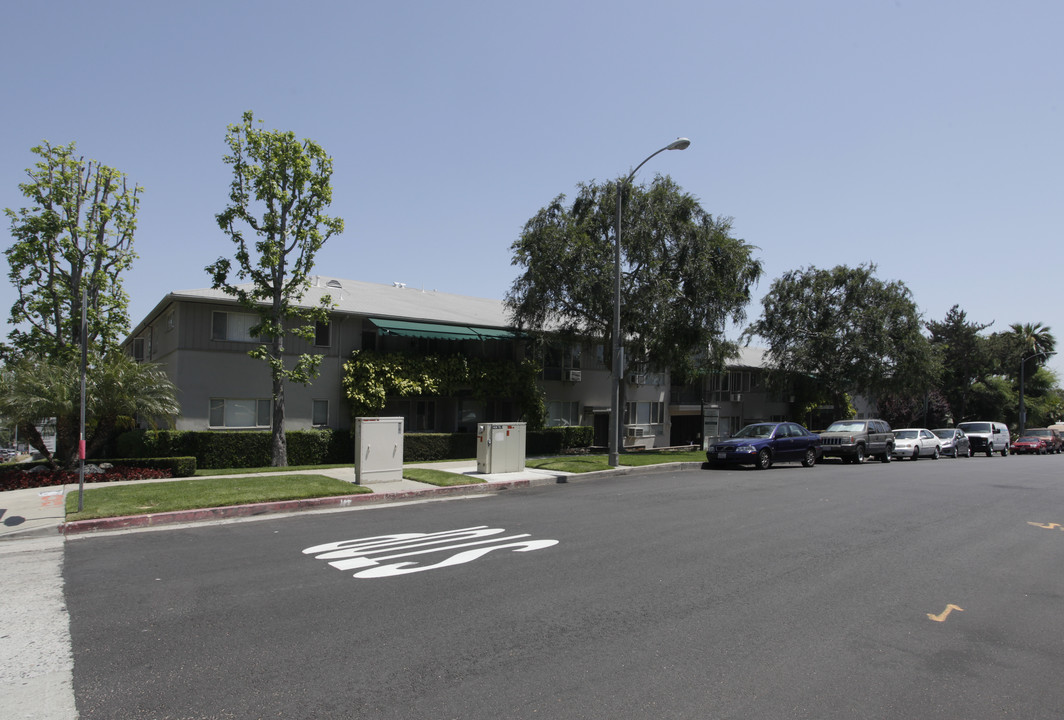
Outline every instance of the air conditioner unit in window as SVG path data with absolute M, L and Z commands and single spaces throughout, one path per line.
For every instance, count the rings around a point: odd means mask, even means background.
M 646 374 L 630 374 L 629 377 L 629 384 L 642 385 L 646 383 Z
M 578 370 L 567 370 L 564 374 L 564 379 L 569 382 L 580 382 L 582 379 L 582 371 Z
M 741 402 L 742 400 L 742 395 L 737 393 L 732 393 L 730 397 L 731 402 Z
M 626 429 L 626 435 L 629 437 L 644 437 L 644 428 L 635 427 L 631 427 Z

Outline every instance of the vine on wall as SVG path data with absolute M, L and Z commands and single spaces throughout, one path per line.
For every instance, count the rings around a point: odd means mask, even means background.
M 530 430 L 540 429 L 544 425 L 546 414 L 544 399 L 536 381 L 541 369 L 533 361 L 491 360 L 453 355 L 410 355 L 402 353 L 382 353 L 357 349 L 343 367 L 343 384 L 354 417 L 378 415 L 389 397 L 445 397 L 455 395 L 458 390 L 471 389 L 474 397 L 480 400 L 495 398 L 512 398 L 518 406 Z

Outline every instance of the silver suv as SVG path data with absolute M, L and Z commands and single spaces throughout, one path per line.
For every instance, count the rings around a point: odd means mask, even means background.
M 881 462 L 890 463 L 894 447 L 894 436 L 887 422 L 877 419 L 852 419 L 833 422 L 826 430 L 821 433 L 822 457 L 839 457 L 845 462 L 862 464 L 867 457 L 877 457 Z

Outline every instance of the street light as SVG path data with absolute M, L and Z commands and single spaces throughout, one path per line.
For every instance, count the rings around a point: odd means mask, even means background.
M 1044 351 L 1027 356 L 1021 356 L 1020 378 L 1019 389 L 1019 429 L 1018 427 L 1019 436 L 1022 437 L 1025 431 L 1026 416 L 1024 394 L 1025 366 L 1026 360 L 1041 356 L 1047 357 L 1048 353 Z
M 621 251 L 623 191 L 632 180 L 639 169 L 647 162 L 658 154 L 667 150 L 683 150 L 690 146 L 690 140 L 686 138 L 680 138 L 648 156 L 632 171 L 624 181 L 617 181 L 617 211 L 615 241 L 614 293 L 612 351 L 611 398 L 611 410 L 609 427 L 608 464 L 612 467 L 619 467 L 619 439 L 621 424 L 620 391 L 623 366 L 623 345 L 621 339 L 620 311 L 621 307 Z

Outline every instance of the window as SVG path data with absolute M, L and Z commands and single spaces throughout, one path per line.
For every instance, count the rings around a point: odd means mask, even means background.
M 134 360 L 138 362 L 143 362 L 145 359 L 145 342 L 144 338 L 134 338 L 132 346 L 132 355 Z
M 625 406 L 625 417 L 624 422 L 627 424 L 646 425 L 653 424 L 660 424 L 664 422 L 664 402 L 628 402 Z
M 313 400 L 312 411 L 312 425 L 317 426 L 327 426 L 329 418 L 328 407 L 328 400 Z
M 579 403 L 575 401 L 571 402 L 547 402 L 548 417 L 547 424 L 550 427 L 567 426 L 575 426 L 580 425 Z
M 211 398 L 210 403 L 209 426 L 221 428 L 238 428 L 271 427 L 271 403 L 269 399 L 245 399 Z
M 331 322 L 315 322 L 315 335 L 314 344 L 315 346 L 326 347 L 330 347 L 330 338 Z
M 251 334 L 251 328 L 258 326 L 261 321 L 258 315 L 250 313 L 239 313 L 214 311 L 212 315 L 212 323 L 211 340 L 223 341 L 256 342 L 261 339 Z
M 176 324 L 176 310 L 170 310 L 166 317 L 166 330 L 168 331 L 173 330 Z

